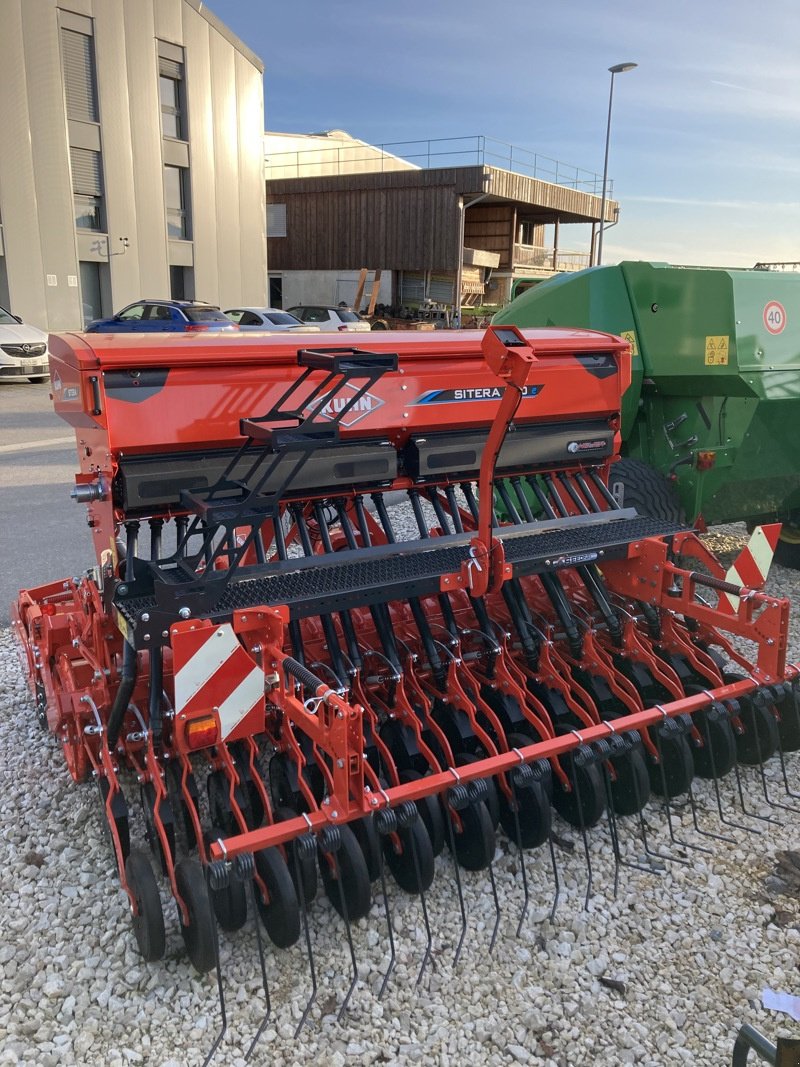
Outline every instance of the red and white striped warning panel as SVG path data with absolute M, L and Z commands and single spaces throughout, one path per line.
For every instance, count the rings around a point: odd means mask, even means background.
M 762 588 L 767 578 L 781 529 L 781 523 L 755 527 L 748 543 L 726 573 L 725 580 L 733 584 L 757 590 Z M 719 609 L 732 614 L 738 610 L 740 598 L 723 592 L 719 600 Z
M 260 715 L 263 724 L 265 681 L 264 672 L 252 659 L 237 639 L 230 624 L 226 623 L 217 626 L 207 625 L 173 634 L 174 676 L 176 714 L 183 712 L 188 716 L 217 713 L 220 724 L 220 738 L 231 740 L 259 731 L 258 722 L 249 722 L 251 714 L 254 720 Z

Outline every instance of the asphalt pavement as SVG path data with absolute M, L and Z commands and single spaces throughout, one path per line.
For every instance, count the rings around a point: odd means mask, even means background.
M 11 604 L 20 589 L 79 574 L 95 563 L 90 532 L 86 527 L 85 508 L 70 499 L 77 464 L 74 431 L 54 413 L 50 396 L 50 383 L 36 384 L 2 382 L 0 386 L 0 627 L 8 625 Z

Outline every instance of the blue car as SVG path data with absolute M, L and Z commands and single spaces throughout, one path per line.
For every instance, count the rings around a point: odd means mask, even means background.
M 210 330 L 238 330 L 237 326 L 217 307 L 197 301 L 173 300 L 143 300 L 128 306 L 112 317 L 93 321 L 86 328 L 86 332 L 107 332 L 111 333 L 134 332 L 192 332 Z

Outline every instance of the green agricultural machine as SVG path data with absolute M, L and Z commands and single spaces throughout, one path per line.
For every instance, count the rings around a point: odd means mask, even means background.
M 775 561 L 800 568 L 800 274 L 773 271 L 681 267 L 645 262 L 625 262 L 557 276 L 525 292 L 495 316 L 492 322 L 527 327 L 546 325 L 588 327 L 620 335 L 632 343 L 633 379 L 623 405 L 623 459 L 612 468 L 612 489 L 619 502 L 634 506 L 641 512 L 667 518 L 685 517 L 700 526 L 743 520 L 749 525 L 776 520 L 784 523 Z

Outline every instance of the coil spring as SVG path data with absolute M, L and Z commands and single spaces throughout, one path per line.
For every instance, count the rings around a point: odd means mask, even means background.
M 255 873 L 255 867 L 254 858 L 252 853 L 241 853 L 233 860 L 233 876 L 240 882 L 246 882 L 252 879 Z
M 755 706 L 761 710 L 770 709 L 773 705 L 775 699 L 768 687 L 763 686 L 756 689 L 751 696 L 752 701 Z
M 533 770 L 530 765 L 524 763 L 513 768 L 511 775 L 512 782 L 515 788 L 523 790 L 532 789 L 536 782 Z
M 341 845 L 341 834 L 339 828 L 335 826 L 326 826 L 320 833 L 318 840 L 318 846 L 321 852 L 326 853 L 330 853 L 338 851 Z
M 684 727 L 673 718 L 665 717 L 659 725 L 658 729 L 660 736 L 665 737 L 673 736 L 684 731 Z
M 597 757 L 591 748 L 587 745 L 581 744 L 573 753 L 574 762 L 577 767 L 584 767 L 596 762 Z
M 457 784 L 448 790 L 448 802 L 451 808 L 456 811 L 462 810 L 468 806 L 470 802 L 470 797 L 466 786 L 462 784 Z
M 400 804 L 395 810 L 398 828 L 403 829 L 413 824 L 418 819 L 418 811 L 416 805 L 413 801 L 407 801 Z
M 486 779 L 476 779 L 467 784 L 468 797 L 471 803 L 475 803 L 488 800 L 489 794 L 489 787 Z
M 609 759 L 612 754 L 612 747 L 608 739 L 602 738 L 597 740 L 592 744 L 592 748 L 597 759 L 603 761 Z
M 740 700 L 733 698 L 727 700 L 724 702 L 729 711 L 730 716 L 737 717 L 740 715 L 742 710 Z
M 633 743 L 628 736 L 614 733 L 604 740 L 609 749 L 609 753 L 611 758 L 621 755 L 629 751 L 633 747 Z
M 307 860 L 315 856 L 317 848 L 317 840 L 313 833 L 308 832 L 295 839 L 294 846 L 298 859 L 303 860 Z
M 375 815 L 375 825 L 378 833 L 384 837 L 396 831 L 398 826 L 398 822 L 396 814 L 394 810 L 390 808 L 383 808 Z
M 207 867 L 207 877 L 209 886 L 212 891 L 218 892 L 223 890 L 229 886 L 229 864 L 224 860 L 217 860 L 209 863 Z

